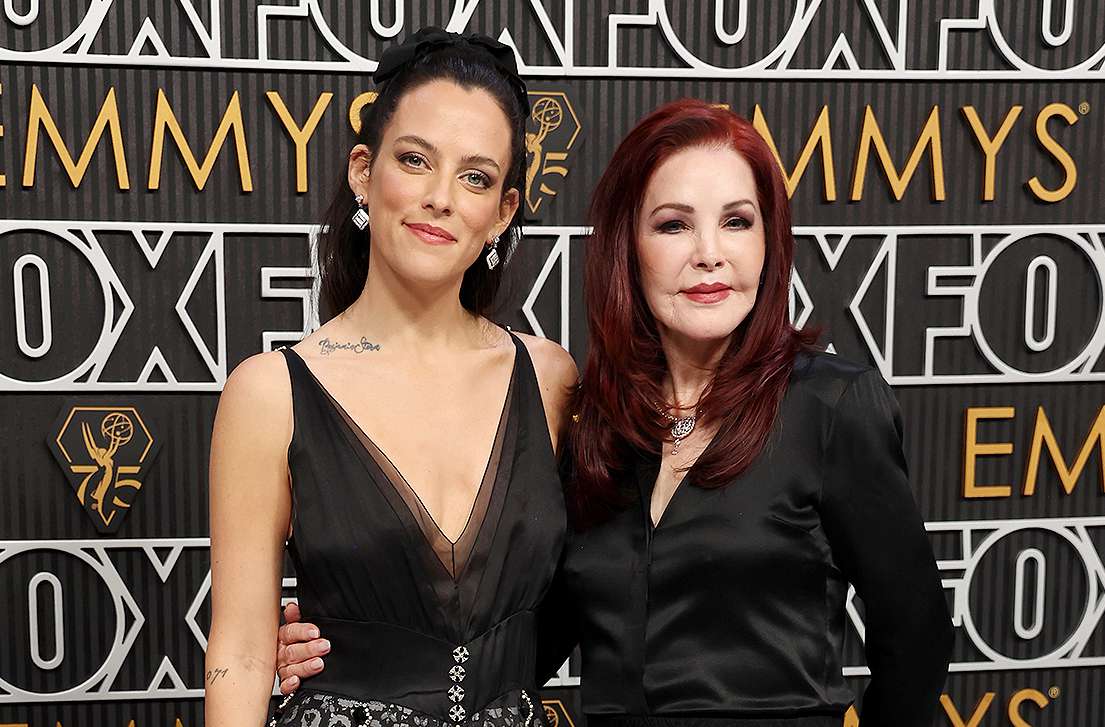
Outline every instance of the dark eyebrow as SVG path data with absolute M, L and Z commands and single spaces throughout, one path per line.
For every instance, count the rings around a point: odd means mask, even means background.
M 436 154 L 438 150 L 433 144 L 421 137 L 414 135 L 405 135 L 395 139 L 395 143 L 399 143 L 403 142 L 415 145 L 432 154 Z
M 431 154 L 438 155 L 438 150 L 432 143 L 421 137 L 414 135 L 405 135 L 395 139 L 395 143 L 409 143 L 419 147 Z M 500 165 L 494 160 L 488 157 L 477 154 L 471 154 L 462 158 L 461 163 L 465 165 L 470 164 L 492 166 L 496 172 L 500 171 Z
M 694 212 L 693 206 L 682 203 L 669 202 L 659 205 L 650 212 L 650 217 L 663 209 L 671 209 L 689 214 Z M 750 199 L 743 198 L 726 204 L 723 209 L 728 210 L 745 205 L 754 207 L 754 203 Z
M 755 204 L 751 199 L 743 198 L 738 200 L 728 203 L 723 209 L 727 210 L 746 205 L 755 208 Z
M 659 211 L 663 209 L 671 209 L 686 213 L 693 213 L 694 208 L 690 205 L 679 203 L 670 202 L 668 203 L 664 203 L 659 205 L 650 212 L 649 216 L 655 215 Z
M 471 155 L 467 155 L 461 160 L 462 164 L 485 165 L 493 167 L 496 172 L 500 172 L 500 167 L 498 163 L 492 159 L 482 155 L 475 154 Z

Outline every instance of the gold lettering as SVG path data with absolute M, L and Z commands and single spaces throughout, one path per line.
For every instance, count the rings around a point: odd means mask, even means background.
M 1041 445 L 1046 443 L 1048 452 L 1060 478 L 1065 493 L 1070 496 L 1088 461 L 1096 440 L 1101 460 L 1101 472 L 1103 491 L 1105 491 L 1105 405 L 1100 409 L 1072 466 L 1068 468 L 1066 461 L 1043 407 L 1038 407 L 1023 489 L 1023 495 L 1031 495 L 1035 492 L 1041 456 Z
M 364 106 L 375 101 L 378 95 L 378 93 L 369 91 L 361 94 L 354 98 L 349 107 L 349 123 L 355 134 L 360 134 L 361 130 L 361 112 Z
M 1047 123 L 1053 116 L 1061 116 L 1069 125 L 1073 125 L 1078 119 L 1077 113 L 1064 103 L 1053 103 L 1044 107 L 1037 116 L 1035 129 L 1038 142 L 1048 151 L 1063 168 L 1065 173 L 1065 181 L 1056 191 L 1045 188 L 1036 175 L 1028 181 L 1028 186 L 1035 196 L 1043 201 L 1053 203 L 1063 200 L 1073 191 L 1077 181 L 1077 169 L 1073 158 L 1047 131 Z
M 990 138 L 977 113 L 973 106 L 969 105 L 960 109 L 968 121 L 985 158 L 985 168 L 982 201 L 993 201 L 995 197 L 996 156 L 1023 109 L 1020 105 L 1013 106 L 1008 112 L 995 136 Z
M 759 104 L 755 104 L 753 115 L 753 125 L 767 143 L 782 172 L 789 197 L 793 197 L 799 183 L 813 155 L 816 148 L 820 147 L 822 163 L 824 169 L 823 188 L 825 201 L 836 201 L 835 169 L 832 151 L 831 132 L 828 106 L 824 106 L 810 133 L 795 165 L 793 172 L 789 172 L 783 162 L 772 134 Z
M 1008 717 L 1012 727 L 1032 727 L 1020 714 L 1019 709 L 1021 704 L 1026 701 L 1032 701 L 1041 709 L 1049 704 L 1048 698 L 1042 693 L 1034 689 L 1022 689 L 1014 694 L 1010 700 L 1008 708 Z
M 118 187 L 121 191 L 129 189 L 129 179 L 114 86 L 109 89 L 79 157 L 75 163 L 36 84 L 32 84 L 22 183 L 23 187 L 33 187 L 35 178 L 40 127 L 45 130 L 74 188 L 79 187 L 105 129 L 110 131 L 110 138 L 114 155 Z
M 947 694 L 941 695 L 940 702 L 953 727 L 977 727 L 985 715 L 986 715 L 991 704 L 996 695 L 994 692 L 986 692 L 976 705 L 968 721 L 966 723 Z
M 976 485 L 976 458 L 980 456 L 1006 455 L 1013 454 L 1014 446 L 1011 442 L 981 443 L 977 441 L 978 422 L 982 419 L 1009 419 L 1015 417 L 1015 409 L 1011 407 L 969 407 L 966 412 L 963 497 L 968 498 L 1002 497 L 1011 495 L 1012 486 L 1007 484 Z
M 280 95 L 278 91 L 267 91 L 266 95 L 294 144 L 296 153 L 296 189 L 298 193 L 308 192 L 307 169 L 307 145 L 333 96 L 331 92 L 323 92 L 317 100 L 307 120 L 302 128 L 297 126 Z
M 866 105 L 850 199 L 854 201 L 861 201 L 871 145 L 874 145 L 879 161 L 896 199 L 901 200 L 912 177 L 919 165 L 926 148 L 930 148 L 930 153 L 934 201 L 946 200 L 939 116 L 939 106 L 934 106 L 913 149 L 902 173 L 898 173 L 871 106 Z
M 202 165 L 198 163 L 163 90 L 159 88 L 156 109 L 148 184 L 150 190 L 159 189 L 166 127 L 167 127 L 198 190 L 203 190 L 216 160 L 229 134 L 233 130 L 242 192 L 249 192 L 253 189 L 243 122 L 238 92 L 233 93 Z

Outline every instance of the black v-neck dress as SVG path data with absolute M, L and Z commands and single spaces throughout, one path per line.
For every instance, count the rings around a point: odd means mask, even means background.
M 333 645 L 324 670 L 282 703 L 269 723 L 283 727 L 371 726 L 450 727 L 529 725 L 544 719 L 537 697 L 535 610 L 551 582 L 567 528 L 564 501 L 535 373 L 525 345 L 512 335 L 517 354 L 488 462 L 466 526 L 455 543 L 444 535 L 402 474 L 291 349 L 282 349 L 290 372 L 295 428 L 287 454 L 293 494 L 293 536 L 287 544 L 298 578 L 298 598 L 304 621 L 315 623 Z

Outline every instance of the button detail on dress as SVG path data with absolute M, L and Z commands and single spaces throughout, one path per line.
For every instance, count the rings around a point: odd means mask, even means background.
M 464 697 L 464 689 L 459 685 L 455 684 L 447 692 L 451 701 L 456 702 L 460 702 Z
M 465 708 L 458 704 L 454 704 L 449 711 L 449 717 L 455 722 L 459 722 L 463 720 L 466 714 Z
M 459 664 L 461 664 L 467 661 L 469 657 L 469 652 L 465 646 L 458 646 L 453 651 L 454 660 Z
M 464 680 L 466 673 L 465 669 L 458 664 L 453 666 L 449 671 L 449 675 L 452 680 L 453 681 L 458 683 Z

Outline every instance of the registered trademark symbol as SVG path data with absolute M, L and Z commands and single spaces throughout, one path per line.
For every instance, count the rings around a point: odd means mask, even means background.
M 1057 686 L 1053 686 L 1049 688 L 1048 693 L 1049 697 L 1053 699 L 1060 697 L 1060 690 Z
M 1090 110 L 1090 104 L 1085 101 L 1078 105 L 1078 110 L 1081 115 L 1087 115 Z

